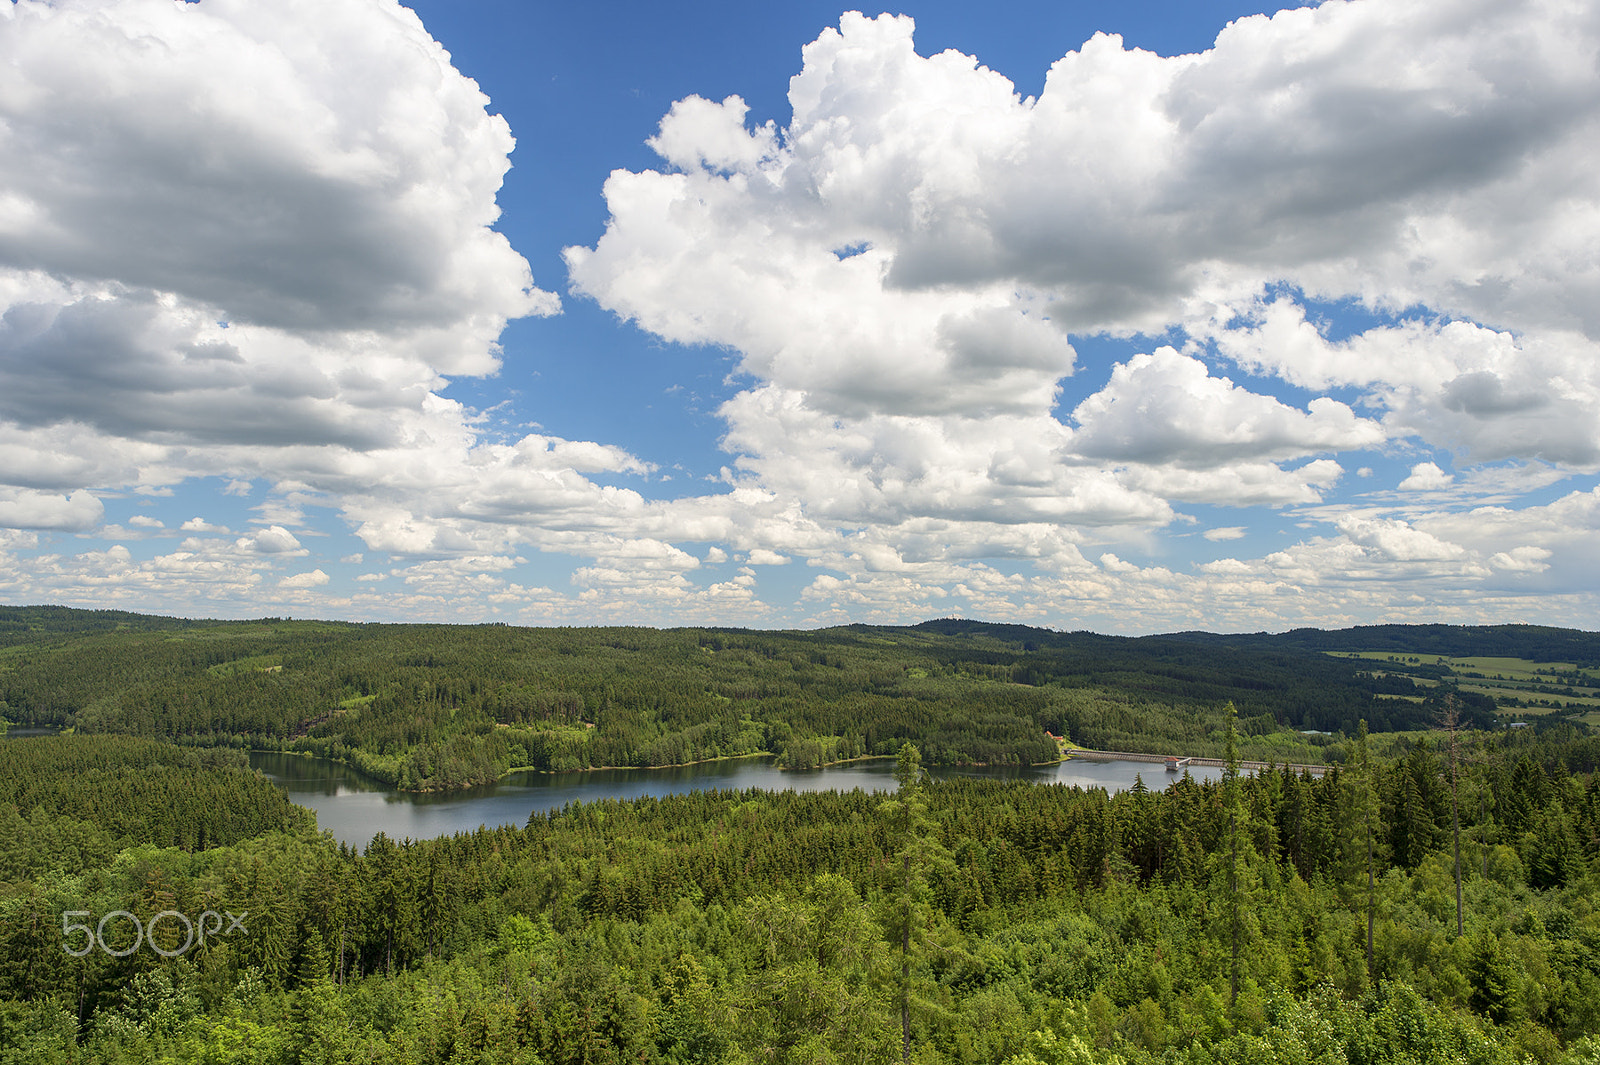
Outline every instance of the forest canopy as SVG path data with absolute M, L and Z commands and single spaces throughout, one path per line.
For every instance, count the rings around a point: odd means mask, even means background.
M 194 621 L 52 607 L 0 607 L 0 714 L 11 722 L 168 739 L 194 745 L 293 749 L 335 757 L 405 789 L 446 789 L 492 781 L 514 767 L 546 770 L 667 765 L 767 752 L 787 766 L 809 767 L 857 757 L 889 757 L 910 740 L 929 764 L 1033 764 L 1060 756 L 1052 735 L 1094 749 L 1219 755 L 1223 705 L 1238 707 L 1248 758 L 1309 763 L 1338 761 L 1362 719 L 1377 733 L 1425 728 L 1436 718 L 1442 696 L 1449 693 L 1470 726 L 1497 727 L 1496 699 L 1457 684 L 1438 662 L 1375 661 L 1325 653 L 1324 642 L 1350 651 L 1396 639 L 1390 628 L 1309 635 L 1111 637 L 973 622 L 938 621 L 908 628 L 857 626 L 811 631 L 407 625 L 373 625 L 268 619 L 240 622 Z M 1419 627 L 1419 641 L 1458 654 L 1515 651 L 1563 655 L 1579 681 L 1538 725 L 1583 724 L 1586 663 L 1600 661 L 1600 637 L 1568 629 Z
M 1600 1065 L 1600 743 L 1584 722 L 1593 693 L 1590 634 L 1444 629 L 1413 645 L 1348 635 L 1110 637 L 957 621 L 802 632 L 350 625 L 299 621 L 210 622 L 5 607 L 0 689 L 6 720 L 73 732 L 0 741 L 0 1062 L 126 1062 L 728 1063 L 899 1062 L 1000 1065 L 1292 1062 Z M 415 788 L 490 778 L 507 766 L 638 765 L 766 750 L 793 766 L 871 754 L 897 758 L 894 795 L 737 791 L 583 803 L 449 838 L 340 845 L 246 762 L 241 748 L 264 746 L 331 754 Z M 1047 761 L 1056 738 L 1097 748 L 1217 754 L 1223 779 L 1124 792 L 966 778 L 931 784 L 922 763 Z M 1518 730 L 1514 687 L 1547 703 Z M 1242 758 L 1279 763 L 1254 774 L 1237 771 Z M 1324 762 L 1321 775 L 1281 763 Z
M 376 838 L 359 853 L 262 808 L 254 825 L 173 840 L 173 824 L 148 814 L 112 824 L 120 807 L 140 807 L 136 771 L 174 764 L 193 770 L 163 780 L 177 811 L 214 811 L 211 764 L 151 741 L 73 736 L 7 741 L 0 839 L 0 1061 L 591 1063 L 902 1061 L 981 1065 L 1190 1062 L 1591 1063 L 1600 1058 L 1600 783 L 1567 767 L 1591 756 L 1571 730 L 1459 736 L 1469 757 L 1455 776 L 1443 745 L 1418 741 L 1399 759 L 1360 758 L 1321 777 L 1281 770 L 1123 793 L 972 779 L 922 783 L 912 755 L 898 794 L 715 792 L 572 805 L 513 826 L 418 842 Z M 186 940 L 175 916 L 215 912 L 239 918 L 238 934 Z M 90 765 L 111 769 L 92 808 L 71 806 L 69 785 Z M 152 931 L 143 948 L 125 930 L 136 921 Z M 1454 815 L 1461 821 L 1460 865 L 1452 863 Z

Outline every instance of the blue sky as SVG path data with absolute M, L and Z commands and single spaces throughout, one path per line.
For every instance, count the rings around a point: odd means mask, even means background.
M 1600 598 L 1600 148 L 1600 18 L 1563 4 L 1356 0 L 1282 10 L 1210 3 L 915 5 L 883 15 L 812 4 L 555 5 L 459 0 L 424 3 L 23 0 L 1 5 L 0 194 L 0 598 L 200 616 L 788 627 L 965 616 L 1112 632 L 1278 629 L 1391 621 L 1528 622 L 1595 628 Z

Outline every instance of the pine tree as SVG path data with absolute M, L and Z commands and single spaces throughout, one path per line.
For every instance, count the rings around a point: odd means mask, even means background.
M 1445 696 L 1444 708 L 1440 718 L 1440 725 L 1449 735 L 1448 743 L 1453 841 L 1455 896 L 1458 938 L 1464 934 L 1464 918 L 1463 914 L 1458 781 L 1458 744 L 1459 712 L 1454 694 L 1450 693 Z
M 329 1032 L 337 1027 L 337 1008 L 333 1002 L 330 978 L 330 960 L 320 933 L 313 927 L 302 941 L 294 976 L 296 985 L 291 997 L 290 1014 L 290 1042 L 294 1061 L 299 1065 L 312 1065 L 328 1059 L 326 1037 Z
M 1228 888 L 1230 903 L 1231 944 L 1230 957 L 1230 1011 L 1237 1006 L 1239 980 L 1241 927 L 1240 856 L 1241 836 L 1245 814 L 1240 787 L 1237 747 L 1237 711 L 1231 702 L 1227 705 L 1228 727 L 1226 746 L 1226 765 L 1223 778 L 1227 820 L 1229 853 L 1228 866 Z
M 948 851 L 933 834 L 934 826 L 927 813 L 927 803 L 923 790 L 920 751 L 907 741 L 899 751 L 896 769 L 898 788 L 895 799 L 882 803 L 880 809 L 894 828 L 899 844 L 897 856 L 900 874 L 895 898 L 885 926 L 900 955 L 900 968 L 898 992 L 901 1027 L 902 1062 L 910 1061 L 913 948 L 924 939 L 929 915 L 929 873 L 936 865 L 951 869 L 955 866 Z
M 1367 724 L 1363 718 L 1359 724 L 1357 743 L 1358 771 L 1356 777 L 1358 803 L 1365 839 L 1367 884 L 1366 901 L 1367 932 L 1366 937 L 1366 966 L 1368 981 L 1372 982 L 1374 975 L 1373 947 L 1375 908 L 1375 811 L 1376 801 L 1372 776 Z

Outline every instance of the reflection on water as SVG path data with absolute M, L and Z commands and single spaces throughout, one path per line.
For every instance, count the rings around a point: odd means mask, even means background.
M 61 728 L 54 726 L 12 725 L 0 732 L 0 738 L 9 739 L 15 739 L 42 736 L 52 736 L 61 734 Z
M 285 788 L 294 802 L 315 810 L 320 827 L 352 846 L 363 847 L 380 831 L 395 839 L 422 839 L 473 831 L 481 826 L 525 825 L 531 814 L 557 809 L 571 802 L 658 796 L 714 789 L 892 791 L 895 787 L 893 758 L 805 771 L 782 771 L 765 759 L 753 758 L 660 769 L 604 770 L 562 774 L 516 773 L 491 786 L 440 794 L 404 793 L 340 764 L 325 759 L 270 752 L 251 752 L 250 763 Z M 1138 775 L 1151 790 L 1161 790 L 1180 777 L 1158 763 L 1073 761 L 1057 765 L 1028 768 L 932 768 L 934 779 L 965 777 L 1058 783 L 1118 791 L 1131 789 Z M 1218 779 L 1222 771 L 1213 767 L 1195 767 L 1189 774 L 1197 780 Z

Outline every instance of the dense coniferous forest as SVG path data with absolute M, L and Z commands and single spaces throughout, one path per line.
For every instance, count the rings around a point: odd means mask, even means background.
M 969 780 L 929 785 L 908 773 L 899 795 L 715 793 L 578 805 L 507 828 L 417 843 L 378 838 L 357 854 L 259 804 L 250 837 L 173 840 L 173 826 L 152 815 L 126 817 L 142 800 L 107 783 L 99 803 L 75 806 L 70 785 L 83 763 L 166 765 L 149 742 L 63 737 L 7 741 L 3 779 L 29 778 L 28 809 L 0 800 L 0 852 L 9 856 L 0 893 L 0 1060 L 38 1062 L 749 1062 L 900 1061 L 903 1041 L 915 1061 L 1005 1063 L 1207 1061 L 1497 1062 L 1600 1061 L 1600 793 L 1593 740 L 1551 731 L 1471 737 L 1453 803 L 1461 818 L 1461 933 L 1457 932 L 1448 760 L 1424 737 L 1391 762 L 1361 758 L 1320 778 L 1281 770 L 1130 793 Z M 74 958 L 88 927 L 120 910 L 153 927 L 158 912 L 242 914 L 242 928 L 181 951 L 184 928 L 171 918 L 134 951 L 128 917 L 100 929 L 107 946 Z M 195 764 L 168 787 L 180 809 L 206 802 L 212 776 Z
M 242 751 L 184 749 L 153 740 L 111 736 L 84 736 L 64 742 L 41 739 L 19 739 L 0 745 L 0 815 L 15 819 L 22 810 L 38 816 L 94 825 L 108 844 L 120 841 L 149 842 L 191 850 L 234 843 L 269 830 L 284 830 L 313 823 L 307 812 L 292 805 L 283 791 L 249 768 Z M 37 862 L 39 848 L 20 846 L 6 856 Z M 13 819 L 8 830 L 22 830 Z
M 1376 733 L 1424 727 L 1437 716 L 1441 697 L 1452 693 L 1467 725 L 1495 727 L 1495 699 L 1452 688 L 1434 663 L 1374 663 L 1333 656 L 1308 635 L 1220 637 L 1195 634 L 1133 639 L 956 621 L 901 628 L 849 627 L 811 632 L 687 629 L 523 629 L 500 626 L 363 625 L 266 619 L 252 622 L 183 621 L 112 612 L 0 607 L 0 714 L 14 722 L 163 738 L 194 745 L 295 749 L 335 757 L 406 790 L 437 790 L 485 783 L 516 767 L 546 770 L 667 765 L 768 751 L 784 765 L 806 767 L 862 756 L 889 757 L 911 740 L 929 764 L 1032 764 L 1059 756 L 1046 732 L 1090 748 L 1219 756 L 1223 704 L 1239 708 L 1248 758 L 1315 763 L 1340 759 L 1361 719 Z M 1578 663 L 1600 662 L 1600 637 L 1564 629 L 1420 627 L 1419 640 L 1458 655 L 1516 650 Z M 1392 627 L 1320 635 L 1337 650 L 1395 643 Z
M 608 1062 L 926 1062 L 1019 1065 L 1245 1062 L 1600 1063 L 1600 743 L 1572 709 L 1509 730 L 1441 664 L 1447 655 L 1559 663 L 1582 693 L 1594 636 L 1557 631 L 1429 630 L 1433 653 L 1395 643 L 1187 635 L 1131 640 L 964 622 L 791 633 L 199 622 L 11 607 L 0 615 L 0 684 L 9 721 L 70 726 L 76 734 L 0 741 L 0 1063 Z M 550 769 L 769 750 L 797 765 L 864 753 L 898 758 L 896 794 L 719 792 L 573 805 L 510 827 L 417 842 L 376 837 L 360 852 L 337 844 L 244 762 L 241 747 L 262 744 L 330 753 L 427 787 L 544 759 Z M 1125 793 L 969 779 L 925 783 L 919 761 L 1042 761 L 1055 753 L 1044 729 L 1086 745 L 1327 763 L 1324 775 L 1278 768 Z

